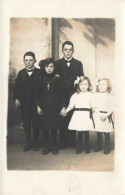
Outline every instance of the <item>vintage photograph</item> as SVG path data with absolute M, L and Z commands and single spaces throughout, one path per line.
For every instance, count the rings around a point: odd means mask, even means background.
M 115 61 L 115 18 L 32 18 L 10 17 L 10 25 L 9 60 L 8 64 L 9 68 L 8 83 L 8 105 L 7 138 L 7 170 L 39 170 L 44 171 L 48 170 L 67 171 L 83 171 L 114 172 L 115 144 L 115 71 L 114 67 Z

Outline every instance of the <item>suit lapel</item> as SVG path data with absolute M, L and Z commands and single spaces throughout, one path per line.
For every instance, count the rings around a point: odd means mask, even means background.
M 26 75 L 27 77 L 26 69 L 24 69 L 22 73 L 22 82 L 25 86 Z
M 27 72 L 26 73 L 26 68 L 25 68 L 22 73 L 22 82 L 25 86 L 26 77 L 29 76 Z M 36 68 L 34 68 L 34 70 L 31 76 L 35 76 L 34 75 L 36 72 Z

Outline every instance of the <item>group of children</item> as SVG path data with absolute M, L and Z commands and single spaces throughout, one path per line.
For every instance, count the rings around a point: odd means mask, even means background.
M 24 62 L 26 67 L 25 72 L 26 73 L 20 72 L 19 73 L 16 80 L 14 92 L 15 101 L 16 107 L 20 106 L 22 111 L 23 120 L 26 139 L 26 145 L 23 151 L 27 151 L 32 148 L 31 139 L 31 121 L 33 118 L 34 132 L 34 145 L 33 149 L 36 151 L 38 150 L 38 146 L 39 128 L 43 129 L 44 137 L 44 145 L 42 153 L 45 155 L 50 152 L 49 133 L 51 129 L 51 138 L 52 150 L 53 154 L 58 155 L 57 138 L 57 130 L 60 129 L 61 123 L 61 119 L 65 117 L 73 110 L 73 114 L 69 123 L 68 128 L 69 131 L 77 131 L 78 133 L 76 148 L 76 154 L 80 154 L 83 149 L 83 133 L 85 140 L 85 152 L 90 154 L 89 139 L 89 131 L 93 131 L 97 132 L 97 143 L 94 149 L 96 153 L 102 149 L 102 132 L 105 136 L 105 143 L 104 154 L 110 154 L 110 134 L 114 129 L 114 123 L 113 114 L 114 116 L 113 96 L 111 93 L 112 88 L 111 87 L 110 81 L 106 78 L 99 79 L 96 86 L 96 92 L 92 92 L 92 86 L 89 78 L 85 76 L 77 77 L 74 83 L 75 93 L 71 96 L 68 107 L 66 103 L 67 90 L 63 80 L 60 75 L 56 73 L 54 60 L 52 58 L 48 58 L 42 61 L 42 69 L 36 71 L 34 66 L 35 62 L 35 58 L 32 52 L 27 52 L 24 57 Z M 22 86 L 25 84 L 27 78 L 27 90 L 24 86 L 25 91 L 21 91 Z M 23 84 L 20 88 L 20 80 Z M 21 95 L 24 97 L 21 100 Z

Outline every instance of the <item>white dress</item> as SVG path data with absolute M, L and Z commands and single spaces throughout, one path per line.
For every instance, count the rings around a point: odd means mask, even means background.
M 70 110 L 74 108 L 74 111 L 74 112 L 71 119 L 69 123 L 68 129 L 70 130 L 85 131 L 92 130 L 94 129 L 93 124 L 92 118 L 91 120 L 90 117 L 90 111 L 85 111 L 81 109 L 86 108 L 91 109 L 91 98 L 92 94 L 89 92 L 81 92 L 78 94 L 79 93 L 75 93 L 71 96 L 69 105 L 67 109 L 67 110 L 70 109 Z M 81 110 L 76 110 L 75 109 L 77 109 L 77 108 Z
M 106 114 L 102 112 L 109 112 L 113 113 L 114 111 L 114 96 L 108 93 L 95 93 L 93 101 L 93 108 L 95 109 L 95 113 L 94 111 L 93 116 L 95 124 L 95 131 L 104 132 L 112 132 L 114 130 L 113 127 L 114 123 L 113 118 L 113 114 L 112 117 L 110 119 L 108 118 L 104 121 L 101 120 L 99 116 L 100 112 L 102 116 Z

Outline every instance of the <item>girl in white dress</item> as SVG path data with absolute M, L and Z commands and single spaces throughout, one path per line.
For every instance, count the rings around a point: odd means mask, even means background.
M 97 144 L 94 151 L 97 152 L 101 150 L 102 148 L 102 133 L 104 133 L 105 137 L 105 145 L 104 154 L 109 154 L 110 152 L 110 131 L 111 133 L 114 129 L 114 124 L 113 117 L 114 107 L 113 103 L 114 103 L 113 95 L 110 93 L 112 89 L 109 79 L 105 78 L 101 79 L 99 79 L 97 85 L 97 94 L 96 92 L 93 104 L 94 102 L 94 114 L 93 114 L 95 125 L 95 129 L 97 132 Z
M 76 153 L 79 154 L 82 152 L 83 148 L 82 149 L 83 139 L 83 133 L 84 131 L 85 147 L 85 151 L 86 153 L 90 153 L 89 142 L 89 130 L 93 130 L 92 112 L 91 103 L 91 99 L 92 93 L 89 92 L 92 90 L 92 89 L 90 81 L 88 77 L 84 76 L 79 78 L 78 78 L 76 82 L 76 93 L 75 93 L 71 96 L 69 104 L 66 110 L 66 114 L 73 109 L 74 109 L 74 112 L 71 119 L 69 123 L 68 129 L 70 130 L 74 130 L 78 131 L 78 140 L 76 149 Z

